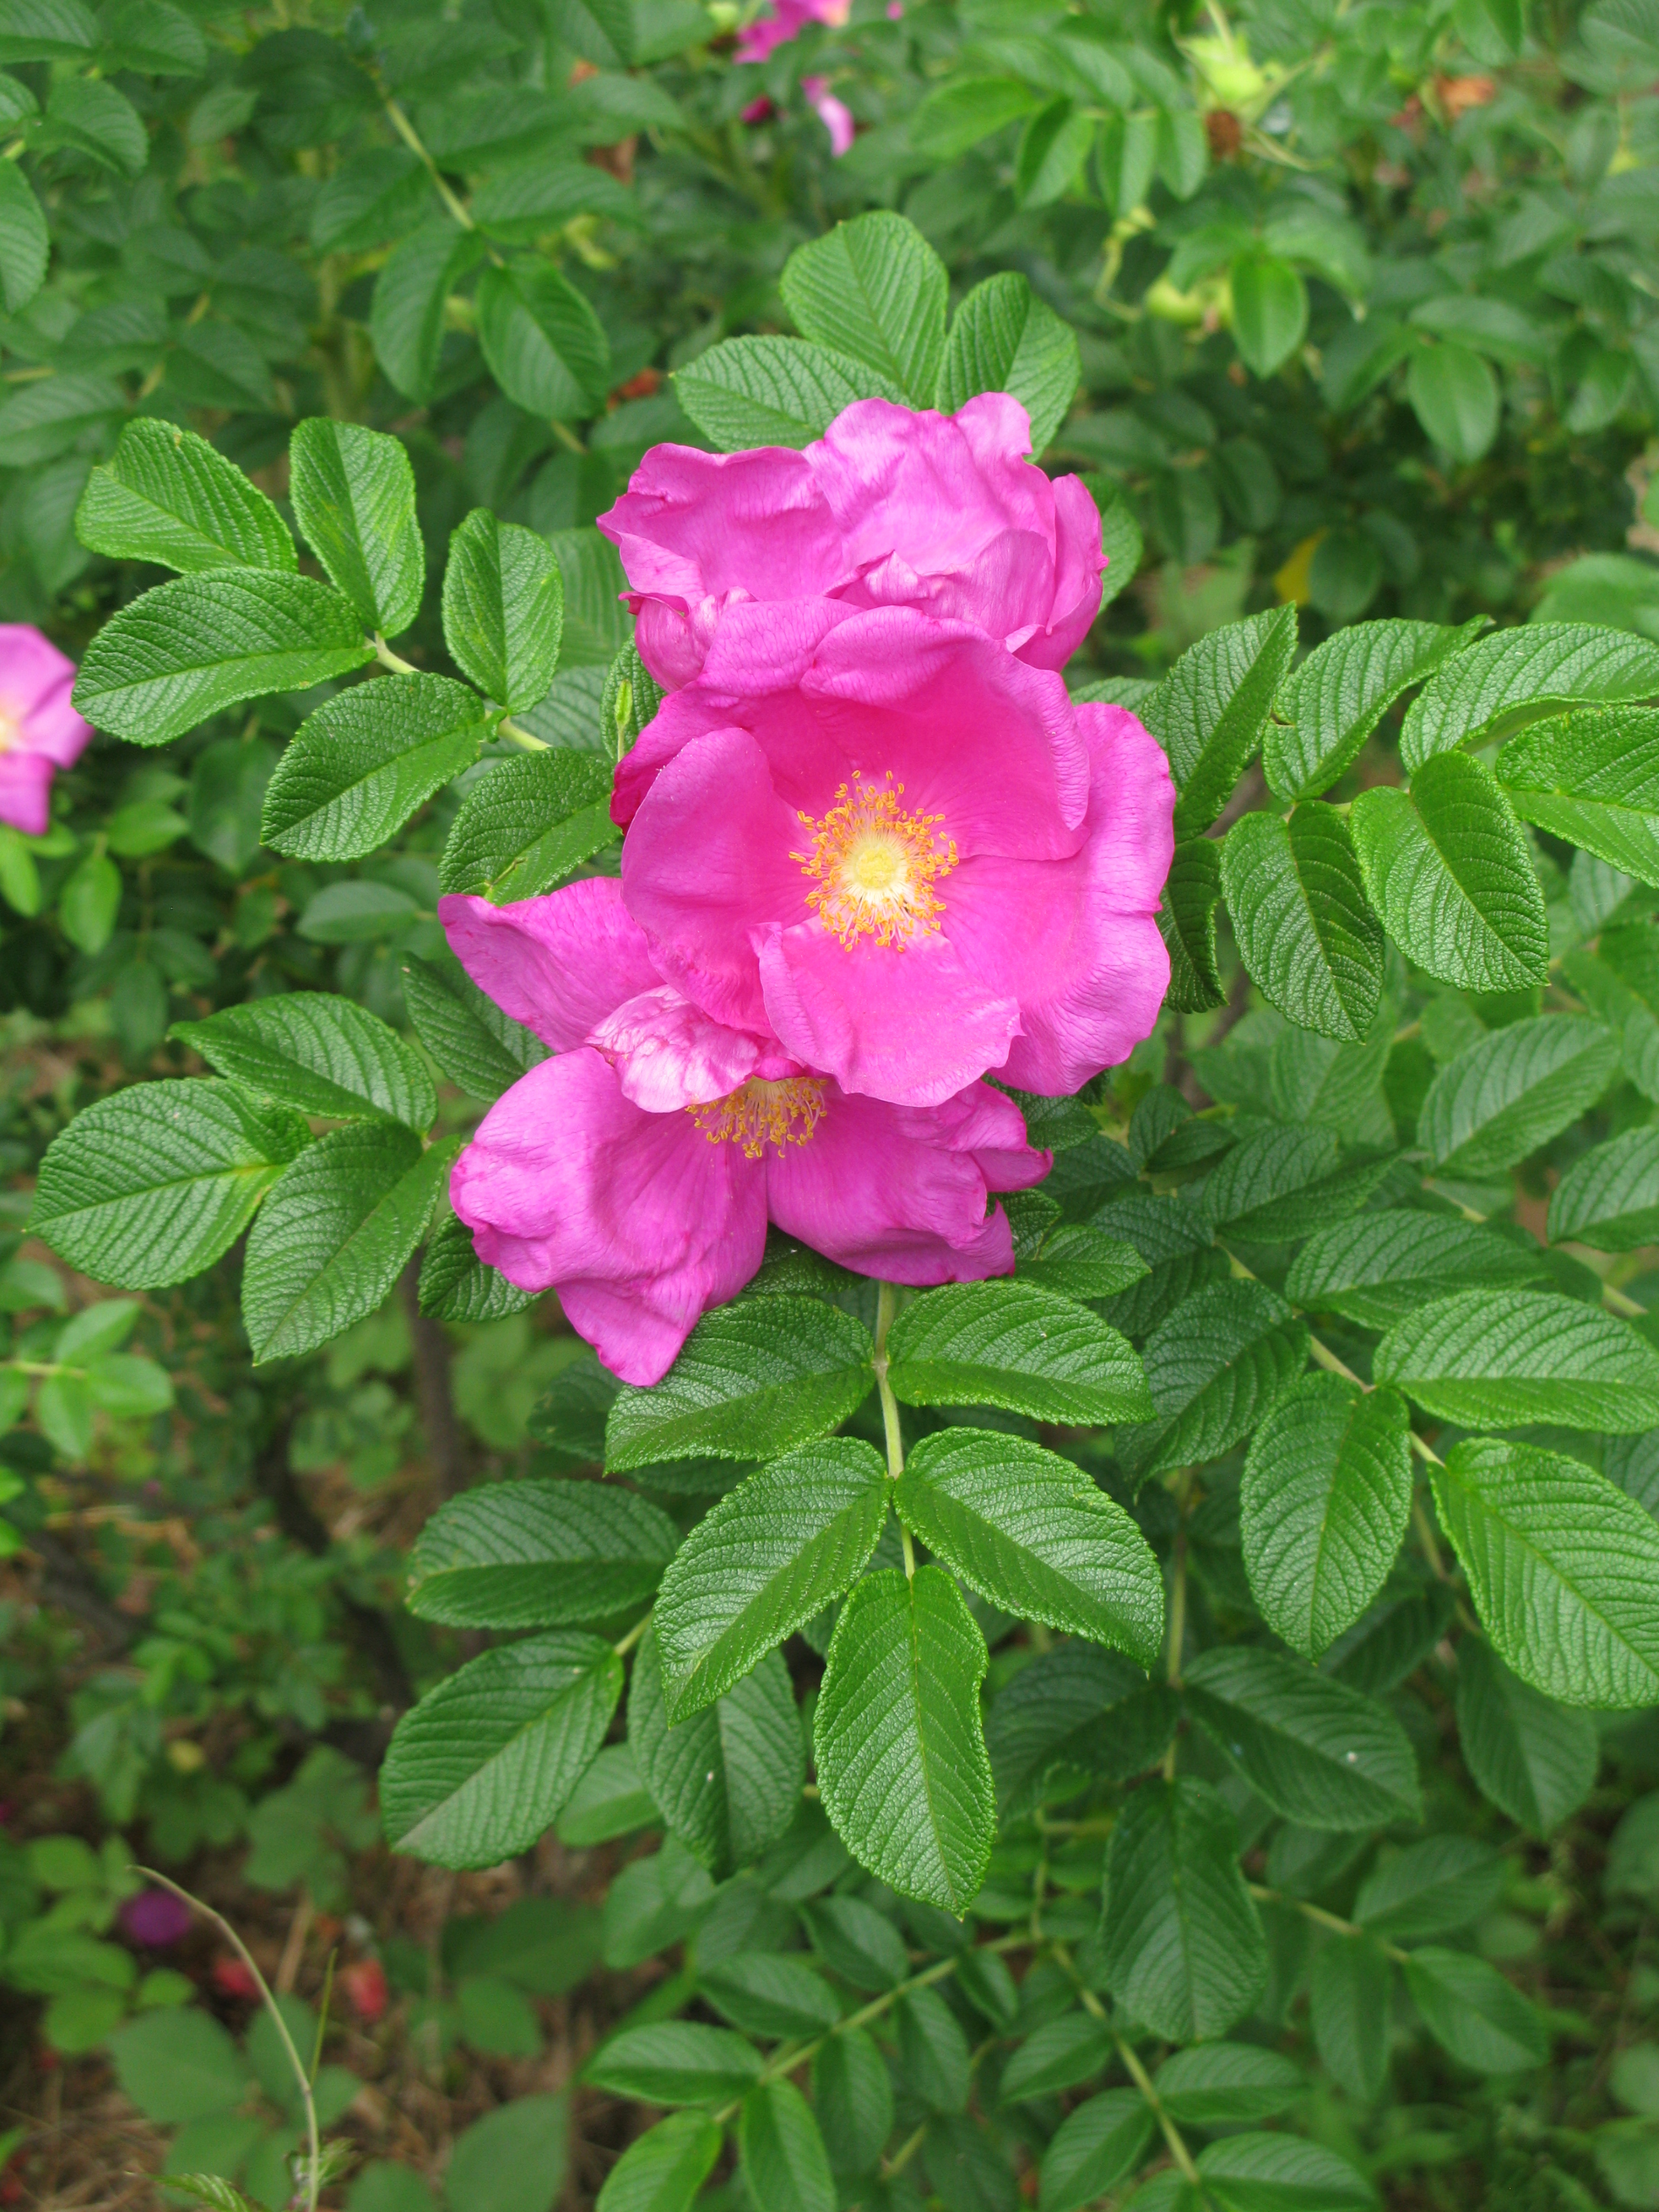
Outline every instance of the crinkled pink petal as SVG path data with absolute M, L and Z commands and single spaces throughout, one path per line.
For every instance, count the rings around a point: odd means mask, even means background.
M 830 1085 L 822 1114 L 807 1143 L 769 1150 L 766 1165 L 769 1213 L 781 1229 L 825 1255 L 858 1272 L 921 1286 L 1010 1273 L 1013 1261 L 1011 1234 L 1000 1207 L 988 1213 L 988 1183 L 974 1152 L 961 1141 L 963 1116 L 952 1111 L 955 1101 L 932 1109 L 897 1107 L 847 1094 Z M 1030 1181 L 1047 1170 L 1048 1156 L 1032 1153 Z
M 1020 1021 L 1018 1000 L 995 994 L 964 968 L 947 937 L 927 933 L 900 949 L 864 936 L 846 947 L 814 921 L 770 933 L 760 942 L 759 969 L 766 1014 L 781 1042 L 807 1065 L 830 1073 L 846 1090 L 912 1105 L 934 1105 L 1005 1060 Z
M 50 789 L 54 770 L 53 763 L 44 755 L 33 752 L 0 751 L 0 822 L 29 836 L 44 835 L 50 823 Z
M 497 1101 L 457 1162 L 450 1183 L 453 1210 L 472 1230 L 477 1255 L 526 1291 L 557 1290 L 567 1316 L 614 1372 L 641 1386 L 660 1379 L 702 1313 L 733 1296 L 760 1265 L 765 1235 L 765 1176 L 735 1143 L 711 1144 L 688 1113 L 647 1114 L 625 1098 L 616 1072 L 599 1052 L 577 1048 L 538 1065 Z
M 1036 666 L 1060 670 L 1081 647 L 1101 607 L 1103 573 L 1109 563 L 1103 550 L 1101 517 L 1094 498 L 1080 478 L 1069 475 L 1053 480 L 1055 516 L 1054 585 L 1048 621 L 1019 648 L 1020 657 Z
M 832 157 L 838 158 L 848 152 L 857 135 L 854 116 L 844 102 L 830 91 L 828 78 L 809 75 L 801 80 L 802 91 L 824 125 L 830 139 Z
M 661 983 L 641 930 L 623 907 L 620 884 L 613 878 L 594 878 L 573 884 L 546 896 L 496 907 L 481 897 L 451 895 L 440 899 L 438 913 L 452 948 L 473 981 L 510 1015 L 558 1052 L 579 1044 L 596 1024 L 623 1001 Z
M 1052 1167 L 1053 1153 L 1030 1146 L 1023 1115 L 1012 1099 L 988 1083 L 979 1081 L 930 1110 L 936 1126 L 954 1149 L 971 1153 L 990 1190 L 996 1192 L 1024 1189 L 1041 1181 Z
M 798 1062 L 780 1049 L 775 1040 L 729 1028 L 714 1021 L 670 985 L 661 985 L 625 1002 L 597 1024 L 586 1041 L 614 1065 L 624 1096 L 647 1112 L 660 1113 L 720 1100 L 753 1076 L 774 1081 L 803 1073 Z
M 635 818 L 623 845 L 622 891 L 633 918 L 643 930 L 657 969 L 707 1013 L 731 1028 L 760 1033 L 769 1028 L 754 944 L 767 927 L 802 919 L 810 884 L 791 851 L 801 843 L 800 824 L 773 790 L 764 757 L 751 735 L 730 727 L 696 739 L 663 769 Z

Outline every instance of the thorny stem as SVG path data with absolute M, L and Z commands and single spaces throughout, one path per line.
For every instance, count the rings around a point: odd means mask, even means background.
M 138 1864 L 133 1870 L 167 1889 L 221 1929 L 250 1972 L 289 2062 L 305 2110 L 308 2145 L 304 2212 L 317 2212 L 321 2184 L 321 2146 L 312 2079 L 300 2057 L 277 2002 L 253 1957 L 234 1925 L 214 1908 L 160 1872 Z M 319 2022 L 318 2049 L 320 2053 L 322 2027 Z

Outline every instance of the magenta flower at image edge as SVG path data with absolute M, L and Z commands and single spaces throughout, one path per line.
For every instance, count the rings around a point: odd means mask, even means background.
M 992 1193 L 1029 1187 L 1048 1171 L 1050 1156 L 1030 1147 L 1018 1108 L 991 1086 L 975 1081 L 928 1108 L 902 1108 L 851 1095 L 781 1049 L 773 1037 L 714 1022 L 662 979 L 613 879 L 591 878 L 506 908 L 463 896 L 441 900 L 440 915 L 453 948 L 477 986 L 554 1050 L 493 1106 L 453 1169 L 450 1199 L 482 1259 L 526 1291 L 556 1290 L 568 1320 L 624 1381 L 647 1385 L 665 1374 L 701 1314 L 734 1296 L 760 1267 L 769 1219 L 817 1251 L 860 1273 L 919 1285 L 980 1279 L 1012 1269 L 1012 1231 Z
M 54 773 L 74 763 L 92 737 L 91 728 L 70 704 L 76 665 L 38 630 L 25 624 L 0 624 L 0 822 L 30 836 L 44 835 L 50 821 L 50 787 Z

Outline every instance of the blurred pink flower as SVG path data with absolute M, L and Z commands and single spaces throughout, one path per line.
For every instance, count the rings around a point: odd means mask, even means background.
M 1098 508 L 1077 476 L 1052 478 L 1027 459 L 1031 433 L 1025 409 L 1006 393 L 975 396 L 952 416 L 872 399 L 853 403 L 804 452 L 773 447 L 721 455 L 672 444 L 652 448 L 599 527 L 617 545 L 629 583 L 640 652 L 656 679 L 672 690 L 696 677 L 726 611 L 749 603 L 831 599 L 850 608 L 900 605 L 975 624 L 1035 666 L 1060 669 L 1081 643 L 1099 609 L 1103 558 Z
M 810 23 L 817 22 L 837 27 L 847 23 L 850 12 L 851 0 L 771 0 L 773 13 L 753 22 L 739 33 L 734 56 L 738 64 L 763 63 L 778 46 L 793 40 Z
M 476 984 L 556 1051 L 498 1099 L 454 1167 L 450 1197 L 481 1258 L 525 1290 L 556 1289 L 570 1324 L 625 1381 L 648 1385 L 665 1374 L 700 1315 L 737 1293 L 761 1264 L 768 1219 L 813 1249 L 859 1272 L 921 1286 L 1010 1272 L 1012 1232 L 989 1194 L 1028 1187 L 1048 1171 L 1049 1155 L 1031 1149 L 1017 1106 L 978 1082 L 921 1109 L 855 1098 L 787 1053 L 760 1027 L 740 1030 L 713 1020 L 663 981 L 613 879 L 592 878 L 513 906 L 449 896 L 439 906 L 452 946 Z
M 29 835 L 43 835 L 50 821 L 50 784 L 57 769 L 72 765 L 91 738 L 92 730 L 70 704 L 76 666 L 37 629 L 24 624 L 0 624 L 0 821 Z
M 176 1944 L 190 1931 L 192 1917 L 190 1908 L 179 1899 L 164 1889 L 150 1888 L 125 1900 L 118 1913 L 121 1929 L 133 1940 L 150 1948 L 167 1948 Z
M 830 137 L 832 155 L 837 158 L 846 154 L 854 142 L 855 125 L 850 110 L 829 90 L 829 80 L 820 76 L 807 76 L 801 79 L 801 89 L 825 126 Z

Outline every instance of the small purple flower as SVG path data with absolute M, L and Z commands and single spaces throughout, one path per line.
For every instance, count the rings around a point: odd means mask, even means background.
M 169 1892 L 152 1887 L 128 1899 L 123 1905 L 118 1917 L 123 1931 L 133 1941 L 153 1949 L 168 1948 L 181 1941 L 190 1929 L 192 1917 L 187 1905 Z

